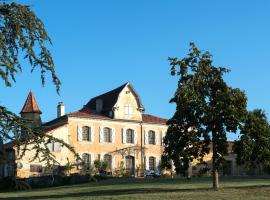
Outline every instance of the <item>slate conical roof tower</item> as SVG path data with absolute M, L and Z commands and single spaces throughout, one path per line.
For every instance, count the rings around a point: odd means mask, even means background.
M 33 121 L 35 126 L 37 126 L 41 125 L 41 118 L 40 116 L 42 113 L 39 108 L 34 96 L 32 92 L 33 91 L 30 91 L 22 109 L 20 113 L 23 118 Z

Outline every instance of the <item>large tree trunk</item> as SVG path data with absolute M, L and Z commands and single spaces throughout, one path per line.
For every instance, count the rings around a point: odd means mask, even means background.
M 216 150 L 215 144 L 213 141 L 212 145 L 213 143 L 213 151 L 212 164 L 212 168 L 213 184 L 213 188 L 214 190 L 218 190 L 220 186 L 219 183 L 219 178 L 218 167 L 217 160 L 218 156 Z
M 220 186 L 219 185 L 219 177 L 218 170 L 213 168 L 213 188 L 214 190 L 218 190 Z

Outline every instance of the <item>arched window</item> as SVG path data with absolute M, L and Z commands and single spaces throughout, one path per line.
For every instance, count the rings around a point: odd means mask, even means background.
M 111 169 L 112 169 L 112 155 L 108 154 L 105 154 L 104 157 L 104 161 L 108 163 L 108 168 Z
M 85 141 L 90 141 L 91 139 L 91 131 L 90 127 L 86 126 L 83 126 L 82 129 L 82 140 Z
M 105 127 L 103 130 L 103 138 L 104 142 L 106 142 L 111 143 L 112 141 L 112 130 L 109 128 Z
M 126 143 L 130 143 L 133 144 L 134 142 L 134 130 L 130 129 L 127 129 L 126 132 Z
M 152 144 L 155 145 L 155 132 L 151 130 L 148 132 L 148 144 Z
M 151 156 L 150 158 L 149 156 L 149 170 L 155 170 L 155 157 Z
M 85 153 L 82 154 L 82 159 L 84 163 L 89 164 L 87 163 L 91 163 L 91 154 Z

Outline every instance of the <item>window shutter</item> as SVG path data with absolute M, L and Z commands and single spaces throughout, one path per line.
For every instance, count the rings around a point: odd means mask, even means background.
M 100 127 L 100 134 L 99 135 L 100 143 L 103 143 L 103 127 Z
M 47 144 L 47 148 L 48 148 L 50 152 L 53 152 L 53 146 L 52 142 L 51 142 Z
M 159 132 L 155 131 L 155 145 L 158 145 L 158 133 Z
M 77 129 L 77 140 L 80 142 L 82 142 L 82 127 L 78 126 Z
M 94 154 L 92 153 L 90 153 L 91 157 L 91 163 L 89 164 L 94 164 L 95 158 Z
M 145 166 L 146 170 L 149 170 L 149 160 L 147 156 L 145 156 Z
M 112 130 L 112 143 L 115 143 L 115 128 L 110 129 Z
M 165 132 L 162 132 L 161 143 L 162 146 L 164 146 L 164 142 Z
M 145 130 L 145 144 L 148 144 L 148 132 L 149 131 Z
M 134 144 L 137 144 L 138 141 L 137 136 L 138 135 L 136 130 L 134 130 Z
M 159 164 L 160 160 L 159 157 L 155 157 L 155 168 L 158 169 Z
M 112 156 L 112 171 L 115 167 L 115 156 Z
M 100 155 L 100 160 L 103 161 L 104 161 L 104 155 L 106 154 L 102 153 Z
M 126 144 L 126 129 L 124 127 L 122 130 L 122 143 L 125 144 Z
M 91 138 L 91 142 L 94 142 L 94 127 L 90 127 L 90 132 Z
M 54 142 L 54 152 L 60 152 L 61 150 L 61 143 L 57 142 Z

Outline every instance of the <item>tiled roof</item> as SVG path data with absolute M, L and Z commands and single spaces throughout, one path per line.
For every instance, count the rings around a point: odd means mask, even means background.
M 39 108 L 37 103 L 32 92 L 33 91 L 30 91 L 23 107 L 20 113 L 22 114 L 23 113 L 40 113 L 40 114 L 42 113 Z
M 135 96 L 138 102 L 139 106 L 140 109 L 144 110 L 144 108 L 142 104 L 139 96 L 134 89 L 130 83 L 125 83 L 117 88 L 103 94 L 95 97 L 90 100 L 84 107 L 92 110 L 96 110 L 96 101 L 99 99 L 101 99 L 103 104 L 102 113 L 107 115 L 108 117 L 108 111 L 112 111 L 113 108 L 117 102 L 119 96 L 123 89 L 127 86 L 129 86 L 131 90 L 135 93 Z
M 112 109 L 112 108 L 116 103 L 118 99 L 118 97 L 121 91 L 125 88 L 128 83 L 126 83 L 117 88 L 101 95 L 95 97 L 90 100 L 86 105 L 89 109 L 96 110 L 96 100 L 98 99 L 102 99 L 103 105 L 103 110 L 107 111 Z
M 143 122 L 150 123 L 165 124 L 166 124 L 167 120 L 168 119 L 165 119 L 151 115 L 147 114 L 143 114 L 142 117 L 143 118 Z
M 97 112 L 86 107 L 84 107 L 84 108 L 78 111 L 67 114 L 67 116 L 72 117 L 88 118 L 93 118 L 97 119 L 95 118 L 104 119 L 111 119 L 111 118 L 101 113 L 97 113 Z
M 112 118 L 109 117 L 100 113 L 98 113 L 92 110 L 85 108 L 81 110 L 76 112 L 69 113 L 68 116 L 71 117 L 89 118 L 100 119 L 107 119 L 111 120 Z M 143 122 L 148 123 L 165 124 L 166 124 L 167 120 L 162 118 L 157 117 L 152 115 L 147 114 L 143 114 L 142 116 Z M 123 121 L 122 119 L 114 119 L 116 120 Z M 126 121 L 133 121 L 131 120 L 123 120 Z

